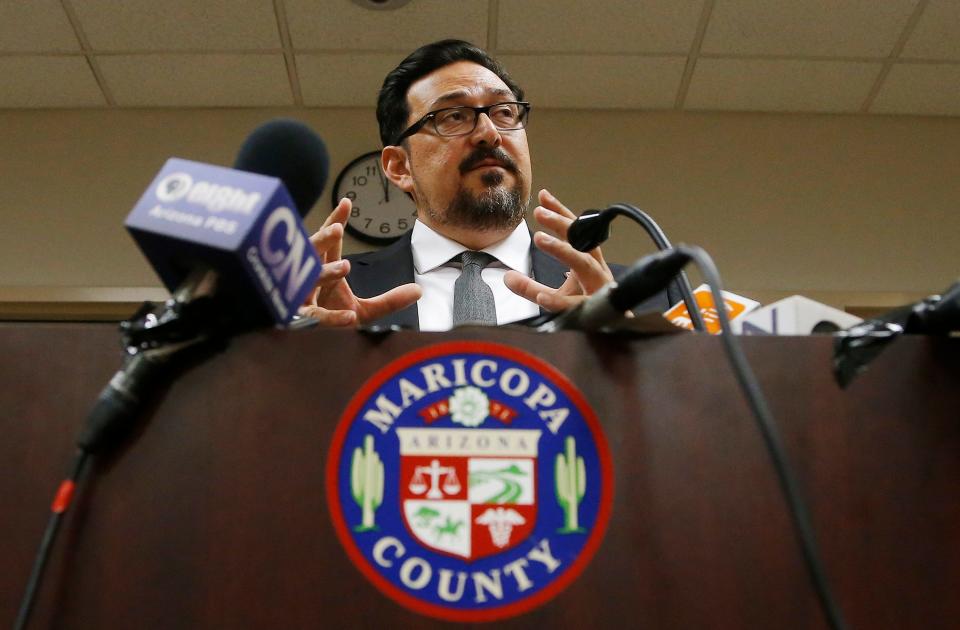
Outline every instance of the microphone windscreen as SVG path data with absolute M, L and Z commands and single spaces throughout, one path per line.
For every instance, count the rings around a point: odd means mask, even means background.
M 595 210 L 586 210 L 568 227 L 567 241 L 577 250 L 583 252 L 588 252 L 599 246 L 609 238 L 609 227 L 614 216 L 612 212 Z
M 235 169 L 278 178 L 284 183 L 301 217 L 306 215 L 321 195 L 327 179 L 330 159 L 325 144 L 319 136 L 304 123 L 290 119 L 275 119 L 262 124 L 249 135 L 241 147 L 234 162 Z

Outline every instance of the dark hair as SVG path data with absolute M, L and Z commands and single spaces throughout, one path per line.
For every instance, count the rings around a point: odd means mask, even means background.
M 513 93 L 518 101 L 523 101 L 523 91 L 508 74 L 501 64 L 480 48 L 466 41 L 451 39 L 447 39 L 422 46 L 408 56 L 386 76 L 378 96 L 377 113 L 381 140 L 384 146 L 390 145 L 404 131 L 410 113 L 406 97 L 408 90 L 412 83 L 440 68 L 459 61 L 470 61 L 486 68 L 498 76 Z

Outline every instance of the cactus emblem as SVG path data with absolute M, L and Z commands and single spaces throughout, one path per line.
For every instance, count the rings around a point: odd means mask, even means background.
M 382 503 L 384 484 L 384 466 L 379 456 L 373 447 L 374 437 L 368 434 L 364 439 L 363 451 L 358 447 L 354 449 L 351 465 L 351 490 L 354 502 L 361 508 L 362 515 L 360 524 L 354 527 L 354 531 L 362 532 L 376 530 L 375 513 Z
M 585 466 L 583 457 L 576 454 L 576 443 L 573 436 L 567 436 L 565 442 L 565 452 L 556 456 L 555 465 L 555 486 L 557 502 L 564 511 L 564 526 L 558 529 L 558 533 L 581 533 L 585 531 L 579 524 L 578 515 L 579 505 L 584 496 L 586 487 L 586 477 Z

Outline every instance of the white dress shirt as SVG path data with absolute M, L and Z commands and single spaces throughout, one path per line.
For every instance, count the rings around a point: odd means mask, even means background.
M 415 281 L 422 289 L 423 295 L 417 303 L 420 331 L 443 331 L 452 328 L 454 285 L 461 273 L 461 264 L 449 260 L 468 248 L 436 232 L 418 220 L 414 225 L 411 236 Z M 498 259 L 482 270 L 481 278 L 492 288 L 496 306 L 498 324 L 508 323 L 540 314 L 537 305 L 509 290 L 502 280 L 510 268 L 530 277 L 532 262 L 530 253 L 531 239 L 527 225 L 522 221 L 508 237 L 482 250 Z

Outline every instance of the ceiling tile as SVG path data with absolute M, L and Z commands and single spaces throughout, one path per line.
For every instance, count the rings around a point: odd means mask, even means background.
M 885 57 L 890 54 L 916 4 L 916 0 L 792 0 L 788 2 L 764 0 L 717 0 L 707 28 L 701 52 L 709 54 L 745 54 L 800 55 L 842 57 Z
M 79 56 L 26 56 L 0 57 L 0 84 L 3 88 L 0 92 L 0 108 L 52 108 L 105 106 L 106 102 L 85 57 Z
M 608 0 L 601 2 L 583 2 L 579 0 L 500 0 L 497 21 L 497 50 L 513 52 L 648 53 L 687 53 L 691 46 L 704 2 L 700 0 Z
M 893 66 L 871 108 L 871 112 L 880 113 L 938 115 L 960 116 L 960 65 L 952 64 L 913 64 L 901 63 Z
M 191 50 L 197 51 L 275 49 L 281 46 L 272 0 L 124 0 L 71 0 L 89 44 L 98 51 Z
M 243 107 L 291 105 L 293 102 L 284 57 L 279 54 L 172 54 L 120 55 L 98 56 L 97 61 L 110 91 L 118 105 L 134 107 Z
M 0 52 L 52 52 L 79 51 L 81 47 L 60 2 L 56 0 L 33 0 L 14 2 L 0 2 Z
M 905 58 L 953 59 L 960 60 L 960 3 L 955 0 L 930 0 L 908 40 L 900 57 Z
M 685 66 L 685 57 L 590 56 L 530 55 L 501 55 L 499 59 L 525 91 L 534 108 L 625 108 L 660 109 L 673 107 Z
M 697 63 L 685 103 L 685 109 L 704 110 L 778 111 L 795 112 L 856 112 L 861 107 L 882 67 L 882 63 L 788 60 L 754 60 L 708 59 L 701 58 Z
M 368 10 L 345 0 L 337 2 L 317 2 L 313 0 L 286 0 L 285 5 L 293 46 L 299 50 L 342 50 L 401 51 L 408 54 L 421 45 L 445 38 L 463 39 L 485 47 L 487 42 L 488 0 L 416 0 L 397 10 Z
M 315 54 L 303 53 L 296 56 L 297 70 L 305 105 L 318 106 L 375 107 L 378 94 L 386 74 L 396 66 L 408 53 L 397 53 L 388 54 Z

